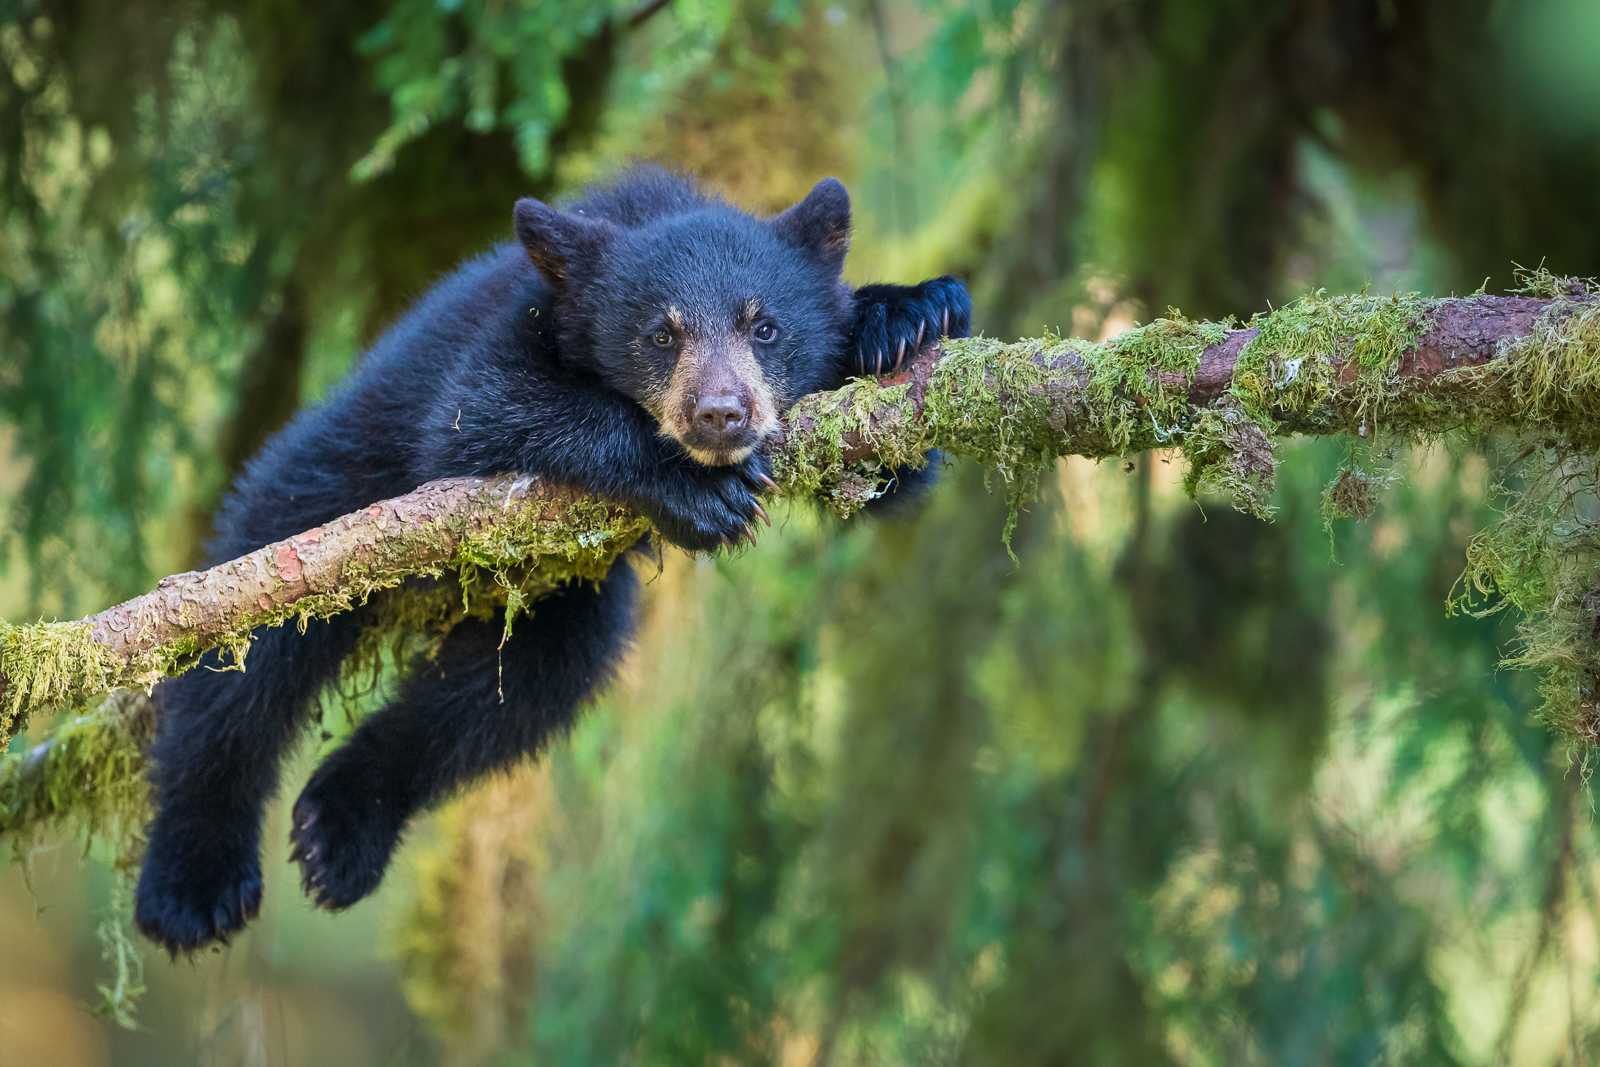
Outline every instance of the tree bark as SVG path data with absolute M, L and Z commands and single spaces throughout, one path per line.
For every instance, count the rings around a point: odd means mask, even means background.
M 1483 296 L 1432 300 L 1370 297 L 1311 298 L 1236 328 L 1169 317 L 1099 344 L 1051 337 L 1008 344 L 982 338 L 949 342 L 917 354 L 899 374 L 800 399 L 767 449 L 784 495 L 822 495 L 846 514 L 879 491 L 873 465 L 916 463 L 934 447 L 992 462 L 1021 483 L 1060 455 L 1110 456 L 1153 447 L 1183 447 L 1199 487 L 1224 488 L 1257 512 L 1274 468 L 1271 439 L 1294 434 L 1434 434 L 1457 430 L 1534 431 L 1592 447 L 1600 438 L 1600 298 L 1582 284 L 1550 282 L 1554 296 Z M 409 577 L 474 566 L 518 569 L 535 590 L 574 576 L 598 577 L 648 526 L 627 509 L 527 475 L 438 481 L 211 569 L 171 576 L 142 596 L 79 621 L 2 627 L 0 650 L 0 738 L 19 715 L 121 686 L 147 687 L 192 665 L 200 652 L 221 646 L 242 655 L 255 627 L 348 610 Z

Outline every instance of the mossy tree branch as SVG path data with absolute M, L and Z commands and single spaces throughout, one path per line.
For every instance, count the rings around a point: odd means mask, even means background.
M 1189 459 L 1189 488 L 1229 492 L 1243 509 L 1264 515 L 1275 464 L 1273 439 L 1293 434 L 1437 434 L 1453 430 L 1533 432 L 1589 454 L 1600 441 L 1600 298 L 1590 286 L 1540 275 L 1534 294 L 1440 299 L 1394 296 L 1311 297 L 1238 328 L 1170 316 L 1098 344 L 1052 336 L 1009 344 L 982 338 L 949 343 L 918 355 L 902 373 L 801 399 L 770 452 L 784 495 L 820 494 L 848 514 L 879 491 L 881 465 L 917 464 L 934 448 L 996 464 L 1021 497 L 1058 455 L 1113 456 L 1154 447 L 1180 447 Z M 525 476 L 440 481 L 208 570 L 169 577 L 150 593 L 80 621 L 5 627 L 0 636 L 0 736 L 33 708 L 59 705 L 119 686 L 144 687 L 192 665 L 201 651 L 224 646 L 242 658 L 255 627 L 346 611 L 413 576 L 476 568 L 515 575 L 512 606 L 567 577 L 598 577 L 648 526 L 627 509 Z
M 1231 491 L 1244 509 L 1262 514 L 1273 467 L 1272 439 L 1295 435 L 1427 434 L 1539 429 L 1589 447 L 1600 438 L 1600 299 L 1586 285 L 1551 279 L 1548 286 L 1565 285 L 1560 295 L 1430 299 L 1396 296 L 1311 297 L 1237 327 L 1186 320 L 1176 313 L 1098 344 L 1053 337 L 1007 344 L 979 338 L 922 354 L 901 375 L 802 399 L 791 412 L 774 459 L 786 483 L 843 494 L 873 487 L 849 483 L 855 465 L 912 462 L 933 447 L 982 459 L 1025 481 L 1058 455 L 1110 457 L 1152 448 L 1181 447 L 1190 462 L 1190 488 Z
M 570 577 L 601 578 L 615 557 L 643 533 L 647 524 L 623 508 L 532 477 L 510 474 L 492 478 L 459 478 L 436 481 L 212 568 L 166 577 L 150 592 L 79 621 L 0 626 L 0 739 L 11 721 L 35 708 L 62 704 L 122 686 L 148 688 L 161 678 L 193 667 L 203 651 L 220 647 L 243 659 L 251 632 L 260 626 L 337 614 L 365 603 L 374 593 L 398 586 L 407 578 L 484 567 L 505 574 L 517 568 L 516 596 L 526 598 Z

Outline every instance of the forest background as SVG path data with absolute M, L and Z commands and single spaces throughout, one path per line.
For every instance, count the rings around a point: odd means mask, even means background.
M 228 949 L 179 965 L 148 959 L 135 1031 L 91 1018 L 112 877 L 74 841 L 47 842 L 0 870 L 0 1064 L 1018 1064 L 1581 1063 L 1600 1053 L 1600 844 L 1581 761 L 1538 720 L 1534 678 L 1495 665 L 1516 644 L 1512 619 L 1446 612 L 1468 538 L 1492 518 L 1505 444 L 1463 438 L 1425 449 L 1359 446 L 1397 473 L 1371 520 L 1324 523 L 1321 494 L 1349 447 L 1325 441 L 1288 449 L 1269 524 L 1182 495 L 1171 456 L 1061 462 L 1005 547 L 1006 500 L 977 468 L 953 463 L 925 511 L 904 523 L 839 522 L 795 506 L 748 552 L 704 561 L 669 552 L 646 591 L 645 626 L 623 676 L 541 764 L 473 791 L 418 828 L 379 896 L 337 917 L 309 907 L 283 854 L 269 851 L 263 916 Z M 1512 286 L 1514 264 L 1600 275 L 1600 7 L 1586 0 L 877 0 L 844 4 L 705 0 L 639 5 L 520 0 L 397 0 L 297 6 L 264 0 L 0 0 L 0 495 L 5 507 L 0 618 L 74 617 L 137 593 L 196 560 L 217 497 L 263 438 L 340 378 L 370 339 L 440 272 L 505 235 L 517 196 L 558 197 L 638 156 L 686 168 L 760 213 L 780 210 L 829 173 L 851 186 L 858 222 L 847 273 L 856 283 L 962 273 L 985 334 L 1108 336 L 1175 306 L 1196 317 L 1246 316 L 1319 287 L 1457 293 Z M 325 746 L 393 679 L 381 675 L 325 698 Z M 287 842 L 280 809 L 266 840 Z

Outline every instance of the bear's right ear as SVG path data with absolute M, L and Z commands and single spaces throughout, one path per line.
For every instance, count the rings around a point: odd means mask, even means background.
M 517 200 L 514 210 L 514 230 L 534 265 L 555 289 L 565 289 L 574 271 L 593 264 L 601 257 L 612 238 L 614 228 L 608 221 L 590 219 L 560 211 L 532 198 Z
M 849 196 L 842 183 L 832 177 L 819 182 L 804 200 L 772 218 L 769 223 L 779 238 L 829 269 L 836 275 L 841 272 L 848 247 L 851 221 Z

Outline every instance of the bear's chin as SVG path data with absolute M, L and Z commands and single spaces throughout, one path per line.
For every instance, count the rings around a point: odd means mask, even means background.
M 694 446 L 680 441 L 679 443 L 694 460 L 702 465 L 712 467 L 734 465 L 742 462 L 756 450 L 756 442 L 730 449 L 708 449 Z

